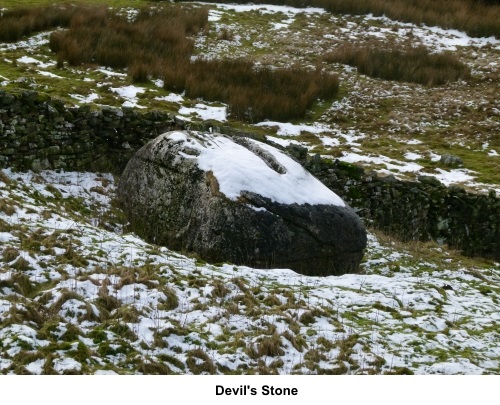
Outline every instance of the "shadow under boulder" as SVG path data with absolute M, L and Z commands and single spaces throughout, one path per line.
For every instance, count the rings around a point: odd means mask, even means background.
M 183 252 L 194 252 L 206 261 L 214 263 L 227 262 L 261 268 L 289 268 L 306 275 L 337 275 L 357 272 L 366 244 L 366 229 L 356 213 L 335 194 L 290 157 L 272 146 L 247 138 L 230 138 L 222 135 L 175 131 L 161 135 L 140 149 L 129 162 L 118 185 L 118 196 L 134 232 L 150 242 Z

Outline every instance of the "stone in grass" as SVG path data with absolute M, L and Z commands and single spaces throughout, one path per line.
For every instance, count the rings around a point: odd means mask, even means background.
M 214 263 L 225 262 L 262 268 L 290 268 L 300 273 L 310 275 L 337 275 L 358 271 L 367 239 L 363 223 L 351 208 L 289 156 L 271 146 L 251 139 L 239 137 L 231 138 L 222 135 L 175 131 L 161 135 L 140 149 L 129 162 L 118 185 L 118 196 L 133 231 L 148 241 L 184 252 L 194 252 L 206 261 Z
M 422 175 L 418 176 L 418 181 L 424 184 L 426 184 L 437 187 L 440 186 L 442 186 L 442 184 L 436 177 L 432 176 L 425 175 Z
M 456 167 L 463 166 L 463 160 L 459 157 L 454 155 L 448 154 L 443 154 L 440 159 L 440 162 L 444 165 L 450 167 Z

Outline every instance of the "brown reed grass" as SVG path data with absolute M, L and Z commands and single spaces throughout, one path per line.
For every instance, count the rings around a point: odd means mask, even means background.
M 339 82 L 337 76 L 323 73 L 318 69 L 315 71 L 293 68 L 274 70 L 262 67 L 256 68 L 251 62 L 242 60 L 207 60 L 199 59 L 187 67 L 188 73 L 183 82 L 187 96 L 194 98 L 201 97 L 207 100 L 221 100 L 228 103 L 231 117 L 252 122 L 264 119 L 283 120 L 303 116 L 317 98 L 332 98 L 337 93 Z M 172 83 L 165 79 L 165 85 L 167 89 L 171 89 Z
M 65 62 L 71 65 L 99 65 L 117 69 L 126 69 L 134 82 L 145 82 L 153 78 L 162 78 L 166 89 L 179 92 L 186 91 L 187 96 L 193 98 L 203 98 L 208 101 L 220 101 L 228 104 L 231 117 L 239 120 L 254 121 L 266 119 L 287 120 L 304 116 L 306 112 L 318 98 L 331 99 L 337 92 L 339 83 L 337 76 L 315 71 L 293 68 L 274 70 L 270 68 L 256 68 L 250 61 L 212 60 L 199 59 L 191 62 L 194 45 L 192 37 L 208 26 L 208 8 L 189 8 L 177 5 L 158 8 L 143 8 L 132 21 L 117 14 L 104 6 L 86 6 L 48 7 L 29 10 L 12 11 L 10 15 L 23 21 L 27 18 L 36 19 L 39 13 L 48 12 L 47 20 L 38 27 L 67 26 L 67 30 L 54 31 L 50 36 L 50 49 L 57 54 L 58 67 L 63 67 Z
M 470 69 L 451 53 L 447 52 L 436 54 L 431 53 L 423 46 L 405 49 L 382 49 L 380 44 L 360 47 L 349 44 L 345 44 L 324 56 L 324 60 L 331 63 L 335 62 L 357 67 L 358 71 L 371 77 L 404 82 L 416 83 L 428 86 L 435 86 L 463 79 L 470 77 Z
M 14 42 L 34 33 L 58 27 L 67 27 L 71 19 L 74 15 L 77 9 L 73 6 L 59 5 L 36 7 L 22 7 L 3 11 L 0 15 L 0 41 L 10 42 Z

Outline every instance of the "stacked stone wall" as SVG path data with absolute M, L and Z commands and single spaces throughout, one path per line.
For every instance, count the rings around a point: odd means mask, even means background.
M 10 166 L 25 170 L 60 169 L 74 170 L 88 168 L 98 168 L 103 170 L 120 171 L 133 154 L 137 150 L 149 140 L 175 126 L 175 118 L 167 113 L 155 111 L 145 113 L 129 108 L 104 108 L 93 111 L 90 106 L 66 107 L 61 100 L 44 98 L 35 92 L 27 91 L 17 94 L 13 94 L 0 91 L 0 167 Z
M 466 255 L 490 257 L 500 261 L 500 200 L 493 191 L 486 195 L 467 192 L 462 188 L 456 186 L 446 187 L 433 177 L 422 176 L 416 181 L 400 181 L 391 176 L 381 177 L 373 172 L 367 172 L 362 168 L 338 161 L 332 162 L 311 159 L 305 164 L 321 181 L 350 204 L 367 223 L 402 240 L 436 241 L 460 250 Z
M 92 169 L 120 173 L 134 153 L 151 139 L 168 130 L 182 129 L 191 124 L 191 129 L 208 130 L 212 123 L 188 124 L 165 112 L 151 111 L 145 112 L 128 108 L 102 108 L 95 111 L 88 106 L 68 107 L 60 100 L 48 98 L 32 91 L 13 93 L 0 91 L 0 167 L 10 167 L 21 170 L 34 170 L 53 169 L 76 170 Z M 307 157 L 306 151 L 292 148 L 291 152 L 313 173 L 354 208 L 367 223 L 403 240 L 433 240 L 451 245 L 469 255 L 479 255 L 500 260 L 500 200 L 492 191 L 488 196 L 469 193 L 458 187 L 445 187 L 434 178 L 425 176 L 414 182 L 398 180 L 391 176 L 383 177 L 353 165 Z M 212 130 L 234 136 L 249 135 L 228 126 L 221 126 Z

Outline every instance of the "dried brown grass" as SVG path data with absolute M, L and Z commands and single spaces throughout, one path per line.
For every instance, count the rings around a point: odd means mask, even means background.
M 308 108 L 319 98 L 333 98 L 338 90 L 339 81 L 337 76 L 324 73 L 320 70 L 311 71 L 295 68 L 272 70 L 268 68 L 255 68 L 251 62 L 240 60 L 219 61 L 215 60 L 198 60 L 190 65 L 184 84 L 187 96 L 194 98 L 202 97 L 207 100 L 228 102 L 231 117 L 252 122 L 264 119 L 283 120 L 304 116 Z M 164 85 L 169 89 L 174 88 L 167 79 Z
M 334 62 L 346 64 L 357 67 L 359 72 L 372 77 L 398 81 L 416 83 L 428 86 L 434 86 L 463 79 L 470 77 L 470 69 L 453 54 L 448 52 L 437 54 L 430 53 L 425 47 L 421 46 L 416 48 L 398 49 L 383 49 L 380 44 L 375 43 L 368 46 L 359 47 L 351 44 L 346 44 L 325 55 L 324 60 L 330 63 Z
M 58 57 L 72 65 L 89 64 L 98 64 L 117 69 L 130 68 L 133 78 L 138 81 L 145 80 L 150 75 L 160 75 L 166 61 L 174 63 L 180 60 L 188 61 L 195 43 L 187 36 L 196 34 L 201 30 L 205 29 L 208 21 L 208 11 L 204 8 L 189 9 L 177 6 L 166 7 L 153 11 L 148 8 L 141 9 L 135 19 L 131 21 L 124 17 L 117 15 L 105 7 L 82 7 L 79 13 L 72 18 L 67 31 L 52 33 L 50 39 L 50 47 L 52 51 L 57 53 Z
M 12 42 L 17 41 L 28 35 L 45 30 L 51 29 L 57 27 L 67 27 L 71 19 L 77 11 L 77 7 L 62 5 L 51 5 L 53 6 L 35 7 L 24 7 L 7 10 L 0 14 L 0 41 Z
M 113 14 L 105 7 L 84 8 L 72 19 L 68 31 L 51 33 L 50 48 L 58 54 L 59 66 L 65 61 L 72 65 L 97 64 L 117 69 L 127 68 L 134 82 L 144 82 L 154 77 L 164 80 L 164 87 L 170 91 L 185 91 L 188 97 L 228 103 L 231 118 L 253 122 L 264 119 L 285 120 L 304 116 L 308 108 L 319 98 L 332 98 L 337 92 L 339 83 L 337 76 L 324 73 L 319 70 L 311 71 L 294 68 L 275 70 L 268 68 L 256 68 L 251 62 L 240 60 L 191 60 L 194 45 L 189 36 L 207 28 L 208 12 L 205 8 L 186 9 L 176 5 L 158 10 L 142 9 L 134 22 Z

